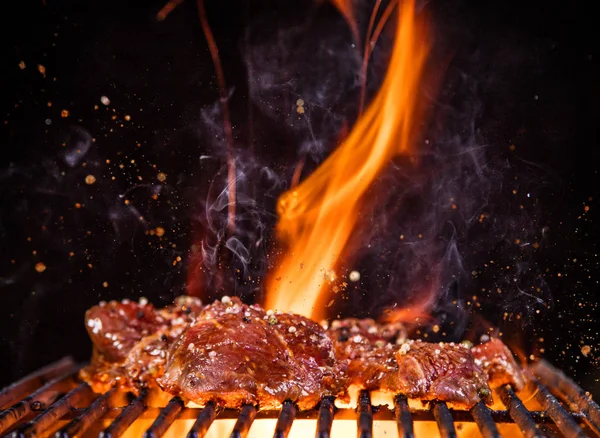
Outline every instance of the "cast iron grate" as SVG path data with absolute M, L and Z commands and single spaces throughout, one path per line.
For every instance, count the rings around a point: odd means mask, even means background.
M 156 438 L 162 436 L 177 419 L 196 419 L 187 434 L 187 438 L 199 438 L 205 436 L 215 418 L 237 419 L 229 437 L 246 437 L 255 418 L 277 418 L 273 438 L 287 438 L 295 418 L 316 419 L 316 438 L 329 438 L 335 418 L 352 416 L 357 420 L 358 438 L 374 437 L 373 420 L 395 421 L 399 438 L 415 438 L 415 422 L 435 421 L 442 438 L 457 437 L 456 422 L 476 424 L 484 438 L 501 437 L 497 425 L 503 423 L 515 423 L 526 438 L 549 436 L 542 425 L 554 431 L 552 436 L 577 437 L 600 436 L 600 407 L 574 381 L 542 359 L 526 370 L 536 386 L 535 397 L 544 410 L 530 411 L 510 387 L 503 387 L 498 391 L 506 410 L 492 410 L 480 402 L 469 411 L 449 409 L 444 402 L 431 402 L 423 409 L 410 409 L 407 398 L 401 394 L 394 397 L 394 409 L 372 406 L 370 394 L 366 391 L 360 391 L 356 410 L 336 409 L 333 398 L 323 398 L 317 410 L 299 412 L 293 402 L 285 401 L 280 411 L 259 411 L 256 406 L 246 405 L 239 410 L 221 409 L 211 402 L 202 408 L 187 408 L 180 397 L 173 397 L 153 418 L 153 422 L 144 434 L 144 438 Z M 143 390 L 122 407 L 114 407 L 110 400 L 120 393 L 116 388 L 100 396 L 93 394 L 88 386 L 77 379 L 79 367 L 69 358 L 65 358 L 36 372 L 0 391 L 0 435 L 15 437 L 53 436 L 57 438 L 97 436 L 104 438 L 115 438 L 124 434 L 137 418 L 150 415 L 152 410 L 147 404 L 149 393 Z M 97 433 L 98 424 L 109 424 Z

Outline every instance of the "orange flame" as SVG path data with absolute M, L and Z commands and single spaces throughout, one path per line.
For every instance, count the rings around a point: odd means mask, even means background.
M 277 226 L 278 236 L 286 246 L 286 252 L 268 279 L 266 307 L 291 311 L 317 319 L 323 316 L 326 300 L 326 278 L 339 264 L 339 259 L 357 224 L 363 196 L 377 175 L 393 156 L 409 153 L 415 130 L 415 122 L 418 121 L 416 100 L 428 48 L 423 25 L 415 17 L 414 0 L 405 0 L 398 9 L 398 24 L 389 68 L 381 88 L 366 112 L 359 119 L 347 138 L 316 171 L 298 186 L 282 195 L 278 203 L 279 222 Z

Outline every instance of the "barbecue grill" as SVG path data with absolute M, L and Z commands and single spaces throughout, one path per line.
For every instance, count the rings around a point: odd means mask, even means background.
M 298 412 L 293 402 L 285 401 L 280 411 L 261 411 L 251 405 L 245 405 L 239 410 L 221 409 L 212 402 L 201 408 L 186 407 L 183 400 L 176 396 L 158 408 L 149 405 L 149 390 L 143 389 L 139 395 L 126 394 L 115 388 L 102 395 L 94 395 L 88 385 L 78 380 L 77 374 L 81 367 L 68 357 L 44 368 L 5 388 L 0 394 L 0 433 L 15 437 L 46 436 L 54 434 L 56 438 L 97 436 L 115 438 L 133 430 L 143 430 L 144 438 L 156 438 L 164 435 L 181 436 L 167 431 L 173 424 L 185 420 L 192 426 L 185 432 L 189 438 L 204 437 L 216 418 L 236 420 L 229 437 L 246 437 L 255 419 L 278 419 L 272 435 L 277 438 L 287 438 L 295 419 L 316 420 L 316 438 L 330 438 L 334 421 L 355 419 L 359 438 L 378 437 L 373 421 L 395 422 L 398 436 L 402 438 L 415 437 L 415 424 L 426 421 L 436 423 L 440 435 L 444 438 L 457 436 L 457 423 L 475 423 L 482 437 L 501 437 L 498 424 L 515 423 L 525 437 L 563 436 L 570 437 L 600 436 L 600 408 L 584 390 L 562 372 L 542 359 L 525 369 L 536 387 L 534 395 L 542 410 L 528 410 L 523 402 L 508 385 L 497 391 L 506 410 L 492 410 L 480 402 L 469 411 L 452 409 L 442 402 L 424 403 L 422 410 L 410 407 L 407 398 L 400 394 L 395 396 L 393 409 L 383 406 L 373 406 L 368 391 L 360 391 L 356 409 L 337 409 L 332 398 L 323 398 L 318 408 L 310 411 Z M 152 424 L 142 429 L 131 427 L 136 420 Z

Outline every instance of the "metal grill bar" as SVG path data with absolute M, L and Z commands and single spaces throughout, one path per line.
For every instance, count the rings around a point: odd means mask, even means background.
M 129 405 L 125 407 L 117 417 L 105 430 L 100 433 L 100 438 L 116 438 L 123 434 L 127 429 L 138 417 L 145 409 L 145 402 L 148 395 L 148 391 L 147 388 L 143 388 L 140 392 L 139 396 L 132 401 Z
M 70 438 L 80 436 L 96 421 L 103 417 L 109 409 L 109 400 L 116 391 L 114 388 L 99 396 L 86 410 L 73 420 L 66 426 L 55 434 L 55 438 Z
M 431 409 L 412 409 L 411 407 L 410 411 L 413 421 L 418 422 L 425 421 L 434 422 L 435 418 Z M 509 423 L 513 424 L 515 423 L 507 410 L 490 410 L 490 414 L 494 420 L 496 424 Z M 471 411 L 449 409 L 455 423 L 464 422 L 473 423 L 473 416 Z M 381 407 L 373 412 L 374 421 L 389 421 L 395 419 L 395 412 L 385 407 Z M 553 420 L 543 411 L 529 411 L 529 414 L 536 424 L 547 424 L 554 425 Z M 344 408 L 340 409 L 335 408 L 335 418 L 356 419 L 356 410 Z M 318 409 L 307 411 L 297 411 L 295 419 L 310 419 L 314 420 L 318 418 Z M 224 409 L 218 416 L 219 419 L 237 419 L 240 411 L 233 409 Z M 256 419 L 276 419 L 280 413 L 278 409 L 277 411 L 259 411 L 257 415 Z M 584 416 L 578 412 L 570 414 L 578 424 L 584 424 Z M 186 408 L 184 416 L 187 418 L 194 417 L 193 412 L 199 413 L 200 409 L 190 408 Z
M 286 438 L 288 435 L 295 417 L 297 410 L 295 404 L 288 400 L 283 403 L 281 411 L 277 421 L 273 438 Z
M 435 417 L 432 410 L 426 409 L 414 409 L 410 411 L 413 422 L 430 421 L 435 421 Z M 508 410 L 490 410 L 490 414 L 496 424 L 507 423 L 515 423 Z M 457 410 L 450 409 L 453 419 L 455 423 L 462 422 L 473 422 L 473 416 L 471 411 Z M 544 411 L 529 411 L 531 417 L 536 424 L 554 424 L 553 420 Z M 388 412 L 386 407 L 374 413 L 374 420 L 392 420 L 396 417 L 394 412 Z M 584 416 L 578 413 L 574 413 L 570 415 L 580 424 L 584 423 Z M 346 417 L 344 410 L 340 410 L 341 416 Z
M 25 398 L 0 413 L 0 435 L 33 411 L 40 410 L 54 402 L 61 394 L 55 389 L 58 385 L 75 374 L 77 370 L 72 370 L 61 376 L 51 380 Z
M 449 410 L 446 404 L 442 402 L 432 402 L 433 407 L 432 410 L 440 432 L 441 438 L 457 438 L 457 436 L 452 415 Z
M 246 437 L 253 422 L 257 414 L 257 410 L 255 406 L 251 405 L 244 405 L 238 418 L 231 434 L 229 438 L 244 438 Z
M 394 398 L 395 414 L 398 430 L 398 434 L 399 438 L 414 438 L 414 432 L 413 421 L 411 413 L 409 407 L 407 398 L 403 395 L 398 395 Z
M 148 430 L 144 433 L 144 438 L 157 438 L 162 436 L 177 417 L 185 405 L 181 397 L 175 396 L 169 402 L 166 407 L 162 409 L 160 413 Z
M 0 408 L 4 408 L 17 402 L 47 383 L 52 380 L 71 371 L 75 368 L 75 363 L 71 357 L 67 357 L 50 364 L 26 376 L 22 379 L 4 388 L 0 392 Z
M 442 438 L 457 437 L 454 422 L 475 422 L 484 438 L 499 438 L 497 423 L 516 423 L 527 438 L 545 436 L 539 428 L 540 424 L 552 424 L 567 438 L 582 438 L 587 436 L 579 425 L 587 422 L 592 430 L 600 435 L 600 408 L 573 381 L 544 361 L 529 367 L 531 381 L 540 381 L 535 396 L 545 411 L 528 411 L 509 385 L 498 390 L 507 410 L 491 410 L 480 402 L 469 411 L 449 409 L 445 403 L 431 401 L 429 409 L 410 409 L 407 398 L 401 394 L 394 397 L 394 411 L 386 407 L 376 408 L 372 406 L 369 391 L 360 391 L 356 410 L 335 408 L 333 396 L 322 399 L 318 410 L 300 412 L 292 401 L 285 401 L 280 411 L 257 411 L 257 406 L 245 405 L 241 410 L 227 409 L 222 412 L 213 401 L 209 403 L 201 411 L 185 407 L 182 398 L 173 397 L 145 433 L 144 438 L 156 438 L 162 436 L 177 417 L 197 419 L 188 434 L 188 438 L 204 438 L 215 418 L 238 418 L 230 438 L 246 438 L 255 418 L 278 418 L 273 438 L 287 438 L 295 418 L 317 419 L 316 438 L 330 438 L 334 416 L 357 418 L 358 438 L 373 438 L 373 420 L 388 421 L 396 419 L 399 438 L 414 438 L 414 421 L 436 421 Z M 57 367 L 49 366 L 3 390 L 0 395 L 14 397 L 34 382 L 44 382 L 40 388 L 7 410 L 0 412 L 0 434 L 15 427 L 21 420 L 31 418 L 34 411 L 45 410 L 31 421 L 19 427 L 11 435 L 16 438 L 30 436 L 47 435 L 57 429 L 58 420 L 67 418 L 72 421 L 53 436 L 59 438 L 80 436 L 105 415 L 114 420 L 99 436 L 103 438 L 119 437 L 144 412 L 149 391 L 145 388 L 127 407 L 111 410 L 110 399 L 120 389 L 114 389 L 98 397 L 87 407 L 79 408 L 92 400 L 90 388 L 84 383 L 78 384 L 72 377 L 77 371 L 70 359 L 57 362 Z M 48 381 L 49 376 L 66 368 L 73 370 L 59 378 L 55 377 Z M 570 412 L 554 395 L 560 396 L 567 404 L 568 408 L 582 412 Z M 151 410 L 143 418 L 149 418 Z M 553 386 L 547 387 L 545 381 Z M 67 394 L 60 398 L 68 390 Z
M 317 422 L 316 438 L 329 438 L 330 436 L 333 421 L 335 410 L 333 397 L 324 397 L 320 404 Z
M 357 415 L 358 438 L 372 438 L 373 434 L 373 413 L 371 403 L 370 395 L 368 391 L 361 390 L 358 399 Z
M 567 402 L 577 407 L 580 412 L 585 416 L 586 421 L 590 428 L 600 435 L 600 407 L 589 395 L 570 378 L 544 360 L 540 360 L 529 368 L 541 382 L 551 389 L 550 390 Z
M 518 426 L 526 438 L 543 438 L 544 436 L 539 430 L 529 411 L 525 407 L 522 402 L 510 387 L 509 385 L 499 388 L 500 397 L 503 403 L 507 408 L 511 417 Z
M 479 402 L 470 410 L 473 418 L 484 438 L 500 438 L 501 436 L 491 415 L 490 410 L 483 402 Z
M 90 394 L 90 388 L 86 383 L 82 383 L 68 393 L 53 404 L 33 420 L 25 425 L 17 431 L 13 432 L 13 437 L 37 436 L 52 426 L 70 410 L 85 396 Z
M 553 396 L 550 393 L 544 385 L 538 384 L 538 390 L 535 395 L 536 399 L 548 413 L 562 434 L 567 438 L 585 438 L 586 436 L 581 429 L 566 410 L 562 406 L 558 400 Z
M 206 434 L 211 425 L 216 417 L 217 413 L 216 405 L 213 401 L 209 401 L 199 414 L 194 424 L 188 433 L 186 438 L 203 438 Z

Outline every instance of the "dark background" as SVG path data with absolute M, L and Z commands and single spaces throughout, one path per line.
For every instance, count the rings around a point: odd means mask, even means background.
M 2 134 L 0 167 L 0 345 L 4 372 L 0 374 L 0 385 L 70 353 L 83 361 L 91 349 L 82 321 L 85 310 L 100 300 L 146 297 L 160 306 L 184 292 L 189 265 L 206 222 L 201 218 L 211 184 L 222 178 L 223 138 L 214 70 L 193 1 L 183 3 L 162 23 L 154 18 L 163 5 L 161 1 L 104 2 L 42 1 L 18 3 L 8 20 L 3 71 Z M 478 92 L 468 95 L 480 103 L 478 116 L 468 120 L 481 125 L 478 136 L 496 162 L 506 162 L 505 188 L 502 202 L 528 214 L 512 223 L 506 214 L 506 229 L 521 228 L 535 246 L 528 270 L 543 287 L 540 299 L 509 289 L 500 297 L 493 294 L 508 268 L 490 265 L 488 256 L 470 264 L 478 273 L 473 290 L 483 290 L 480 313 L 466 294 L 471 321 L 482 317 L 511 338 L 517 338 L 526 354 L 541 355 L 565 369 L 588 390 L 600 395 L 597 276 L 599 271 L 595 200 L 598 198 L 598 120 L 596 106 L 599 98 L 598 44 L 590 11 L 542 1 L 432 1 L 427 3 L 440 53 L 454 52 L 442 96 L 452 92 L 452 78 L 463 77 L 466 84 L 476 83 Z M 351 124 L 356 115 L 356 87 L 352 84 L 356 66 L 351 54 L 351 35 L 338 13 L 327 3 L 225 1 L 208 4 L 208 16 L 220 49 L 231 98 L 236 146 L 242 156 L 259 157 L 280 175 L 289 176 L 302 145 L 316 136 L 323 148 L 309 153 L 316 164 L 333 146 L 344 123 Z M 248 87 L 261 73 L 281 73 L 278 84 L 297 81 L 289 89 L 306 88 L 301 96 L 318 102 L 320 85 L 327 84 L 324 100 L 329 104 L 313 111 L 312 130 L 295 116 L 295 92 L 269 93 L 269 74 L 260 77 L 264 88 Z M 267 228 L 274 223 L 274 199 L 286 187 L 267 178 L 268 190 L 259 187 L 263 209 L 258 217 Z M 381 51 L 374 55 L 370 90 L 374 91 L 386 65 L 388 40 L 382 38 Z M 277 58 L 270 61 L 269 37 L 293 30 L 292 37 L 282 37 Z M 256 255 L 249 270 L 258 277 L 266 263 Z M 238 292 L 249 299 L 263 290 L 260 286 Z M 250 157 L 247 174 L 251 177 L 261 167 Z M 254 75 L 244 61 L 250 52 L 256 61 Z M 504 246 L 495 246 L 496 256 L 513 250 Z M 207 281 L 206 295 L 218 294 Z M 360 2 L 359 11 L 370 10 L 368 2 Z M 86 184 L 86 176 L 94 175 L 94 184 Z M 103 95 L 111 100 L 107 107 L 100 100 Z M 165 235 L 157 236 L 155 230 L 162 226 Z M 346 306 L 345 313 L 361 313 Z

